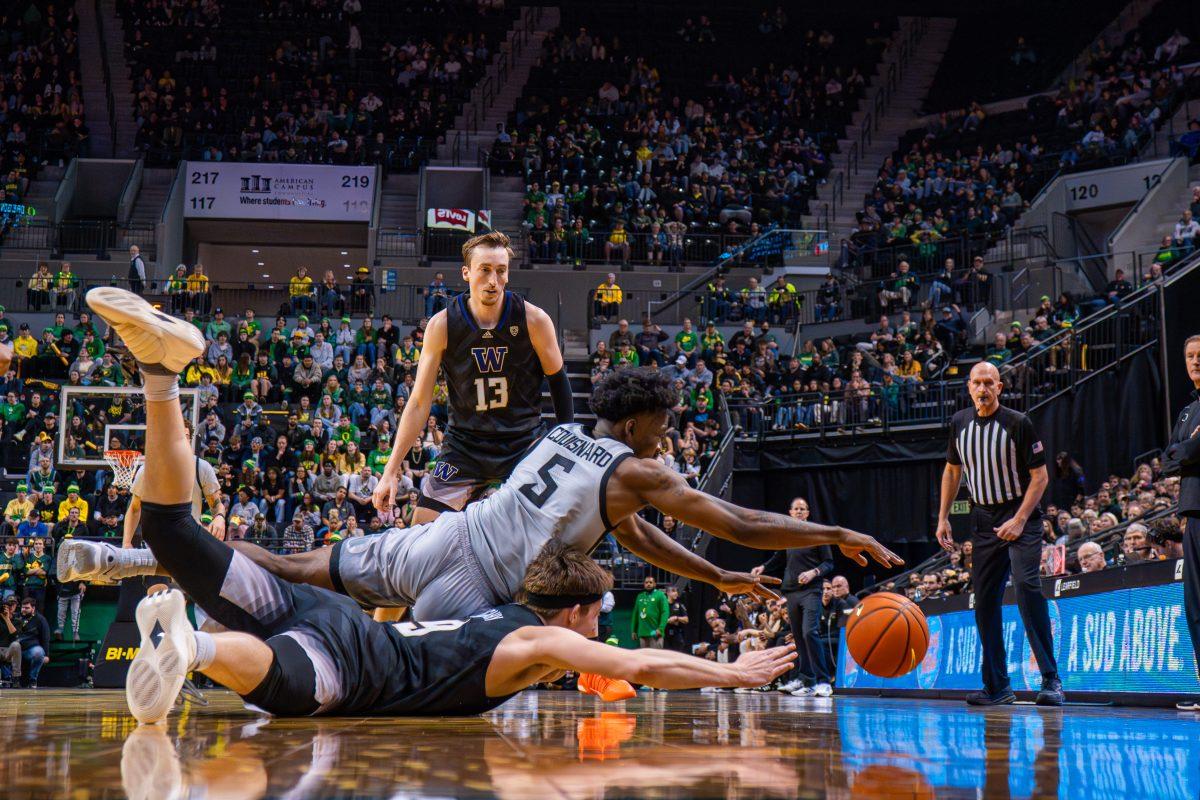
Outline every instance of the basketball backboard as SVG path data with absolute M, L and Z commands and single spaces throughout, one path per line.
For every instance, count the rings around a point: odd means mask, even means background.
M 57 465 L 62 468 L 109 468 L 103 457 L 104 451 L 110 448 L 113 437 L 119 438 L 119 449 L 144 450 L 145 415 L 143 390 L 139 387 L 65 386 L 61 387 L 60 420 L 57 442 Z M 199 418 L 199 407 L 196 388 L 180 388 L 180 400 L 185 418 L 191 422 L 194 447 Z M 73 441 L 69 444 L 67 439 L 74 439 L 73 420 L 78 415 L 86 428 L 83 441 Z

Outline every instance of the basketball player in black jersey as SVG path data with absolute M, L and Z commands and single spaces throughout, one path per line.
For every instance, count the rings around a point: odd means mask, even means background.
M 190 516 L 195 460 L 184 434 L 177 373 L 204 350 L 204 340 L 195 327 L 161 313 L 136 294 L 103 286 L 88 293 L 87 304 L 114 327 L 140 365 L 146 399 L 146 456 L 143 487 L 143 536 L 159 565 L 225 632 L 209 633 L 191 629 L 182 592 L 171 590 L 154 593 L 139 603 L 136 615 L 142 642 L 128 672 L 126 693 L 131 712 L 143 724 L 163 721 L 174 704 L 188 671 L 200 671 L 242 696 L 247 702 L 276 715 L 345 714 L 378 715 L 477 714 L 495 707 L 524 688 L 574 670 L 670 689 L 710 686 L 761 686 L 791 668 L 795 648 L 778 648 L 745 655 L 733 664 L 720 664 L 666 650 L 627 651 L 583 638 L 595 635 L 602 594 L 611 587 L 611 577 L 581 551 L 552 540 L 529 565 L 516 602 L 458 620 L 394 624 L 370 620 L 350 598 L 316 587 L 292 584 L 276 577 L 208 533 Z
M 413 388 L 398 425 L 391 455 L 372 498 L 381 513 L 394 506 L 400 464 L 425 430 L 439 367 L 445 372 L 449 397 L 449 421 L 436 464 L 423 481 L 413 524 L 431 522 L 444 511 L 458 511 L 506 478 L 527 449 L 544 432 L 541 417 L 543 380 L 548 382 L 558 423 L 573 421 L 572 397 L 553 323 L 544 311 L 505 289 L 512 252 L 507 235 L 495 230 L 469 239 L 463 246 L 462 275 L 470 290 L 453 298 L 447 308 L 433 315 L 426 330 Z

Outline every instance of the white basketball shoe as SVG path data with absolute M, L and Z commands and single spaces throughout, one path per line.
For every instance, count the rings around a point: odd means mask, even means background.
M 136 618 L 141 639 L 140 648 L 128 671 L 126 682 L 126 696 L 130 712 L 142 724 L 152 724 L 165 720 L 179 695 L 196 651 L 194 632 L 186 614 L 186 600 L 179 590 L 166 590 L 149 595 L 138 604 Z M 153 637 L 156 622 L 161 628 L 162 635 L 156 646 Z
M 195 326 L 158 310 L 137 294 L 115 287 L 97 287 L 87 292 L 86 301 L 91 309 L 114 328 L 136 360 L 145 367 L 159 367 L 162 371 L 177 374 L 183 371 L 189 362 L 204 352 L 205 342 L 202 334 Z

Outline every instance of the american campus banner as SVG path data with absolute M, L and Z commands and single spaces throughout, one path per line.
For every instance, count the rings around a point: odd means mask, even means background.
M 1200 694 L 1200 678 L 1184 614 L 1181 560 L 1111 569 L 1098 573 L 1043 579 L 1043 590 L 1048 597 L 1059 671 L 1066 691 L 1136 693 Z M 856 666 L 846 650 L 844 634 L 840 637 L 837 681 L 839 689 L 924 690 L 972 690 L 980 688 L 981 648 L 974 619 L 972 595 L 920 604 L 928 619 L 931 641 L 926 657 L 915 671 L 894 680 L 874 677 Z M 1007 596 L 1003 614 L 1009 673 L 1015 690 L 1038 690 L 1041 678 L 1024 633 L 1017 607 Z
M 187 162 L 184 174 L 184 216 L 190 218 L 288 220 L 369 223 L 374 205 L 377 175 L 377 167 L 208 162 Z

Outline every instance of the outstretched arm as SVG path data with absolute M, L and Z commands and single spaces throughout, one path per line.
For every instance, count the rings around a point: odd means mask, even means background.
M 398 423 L 391 453 L 373 493 L 374 507 L 382 513 L 388 511 L 395 503 L 397 479 L 401 469 L 401 464 L 426 427 L 432 400 L 434 387 L 447 341 L 446 311 L 441 311 L 432 318 L 427 328 L 415 379 L 408 401 Z
M 735 662 L 723 664 L 667 650 L 644 649 L 628 650 L 588 640 L 571 630 L 554 626 L 529 627 L 518 630 L 506 637 L 498 647 L 487 670 L 486 689 L 491 697 L 518 691 L 540 680 L 543 674 L 558 670 L 589 672 L 663 689 L 681 689 L 705 687 L 758 687 L 766 684 L 790 669 L 796 657 L 793 645 L 743 654 Z
M 714 565 L 677 542 L 656 526 L 635 514 L 619 522 L 614 534 L 618 541 L 631 552 L 649 563 L 662 568 L 682 577 L 707 583 L 728 594 L 751 593 L 763 600 L 778 599 L 778 595 L 767 587 L 781 583 L 778 578 L 724 570 Z
M 707 531 L 714 535 L 749 547 L 772 550 L 835 544 L 847 556 L 864 566 L 867 562 L 864 551 L 885 567 L 901 565 L 903 560 L 871 537 L 848 529 L 806 522 L 780 514 L 743 508 L 692 488 L 680 474 L 655 461 L 647 459 L 626 459 L 617 470 L 621 487 L 633 492 L 641 503 L 650 505 L 686 523 Z

